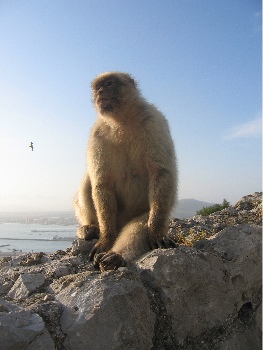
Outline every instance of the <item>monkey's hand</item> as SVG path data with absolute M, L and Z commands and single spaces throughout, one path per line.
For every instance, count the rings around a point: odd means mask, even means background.
M 96 225 L 90 224 L 92 225 L 84 225 L 78 228 L 77 233 L 78 237 L 85 240 L 99 239 L 99 229 Z
M 89 259 L 90 261 L 95 260 L 94 257 L 99 254 L 103 253 L 106 254 L 111 248 L 113 244 L 114 243 L 107 240 L 100 239 L 94 246 L 91 251 L 89 255 Z
M 111 270 L 115 270 L 123 266 L 123 267 L 127 265 L 127 263 L 120 253 L 119 254 L 111 251 L 107 253 L 102 253 L 95 255 L 94 260 L 94 264 L 95 268 L 100 268 L 101 271 Z
M 163 238 L 154 240 L 150 239 L 149 244 L 151 250 L 157 249 L 160 248 L 168 249 L 169 248 L 174 248 L 178 247 L 178 245 L 175 241 L 168 237 L 161 237 Z

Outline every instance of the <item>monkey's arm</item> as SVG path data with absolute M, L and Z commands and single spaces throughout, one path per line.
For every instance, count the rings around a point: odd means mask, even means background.
M 98 218 L 100 233 L 100 238 L 90 254 L 90 258 L 93 259 L 94 255 L 103 252 L 107 252 L 113 245 L 117 235 L 116 228 L 116 222 L 117 204 L 114 192 L 113 184 L 106 180 L 101 181 L 99 175 L 95 182 L 92 186 L 92 196 L 94 200 L 95 209 L 98 214 Z
M 116 170 L 111 168 L 116 166 L 115 162 L 112 159 L 112 149 L 111 140 L 107 137 L 108 129 L 103 122 L 99 119 L 92 129 L 87 152 L 87 162 L 90 167 L 90 174 L 92 198 L 97 216 L 100 233 L 100 239 L 96 244 L 89 257 L 93 259 L 94 255 L 103 252 L 107 252 L 112 247 L 117 235 L 116 228 L 117 203 L 115 194 L 114 177 L 114 171 Z
M 156 165 L 156 168 L 151 164 L 150 184 L 149 193 L 150 213 L 149 211 L 148 228 L 150 249 L 154 249 L 160 247 L 166 246 L 169 242 L 166 242 L 167 232 L 168 232 L 169 216 L 173 203 L 173 190 L 174 186 L 173 181 L 173 175 L 163 168 L 158 168 Z
M 149 203 L 150 209 L 148 221 L 149 244 L 151 249 L 173 245 L 167 237 L 170 212 L 174 204 L 176 195 L 176 172 L 175 155 L 172 140 L 168 128 L 164 127 L 163 129 L 159 126 L 155 128 L 152 127 L 151 130 L 156 131 L 151 137 L 151 142 L 147 143 L 152 146 L 147 151 L 147 157 L 146 161 L 149 175 Z
M 76 215 L 81 225 L 77 231 L 77 235 L 82 239 L 88 240 L 95 238 L 99 238 L 99 231 L 98 222 L 93 202 L 91 194 L 91 186 L 90 177 L 87 171 L 83 178 L 79 189 L 75 197 L 74 202 L 75 209 Z

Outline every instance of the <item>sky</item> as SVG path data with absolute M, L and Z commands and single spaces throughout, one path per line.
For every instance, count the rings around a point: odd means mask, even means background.
M 106 71 L 121 71 L 130 73 L 137 81 L 145 98 L 159 108 L 168 119 L 178 159 L 179 177 L 179 199 L 190 198 L 213 203 L 222 203 L 224 197 L 233 205 L 243 196 L 261 190 L 261 145 L 262 129 L 261 124 L 262 102 L 261 80 L 262 54 L 261 43 L 262 31 L 261 0 L 255 0 L 98 0 L 0 0 L 0 211 L 58 211 L 73 210 L 73 199 L 86 168 L 85 159 L 86 147 L 91 127 L 96 119 L 91 97 L 90 82 L 99 74 Z M 31 140 L 34 145 L 34 152 L 29 147 Z

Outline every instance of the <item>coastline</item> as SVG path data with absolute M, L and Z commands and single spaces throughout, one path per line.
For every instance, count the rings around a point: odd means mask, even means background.
M 58 250 L 65 250 L 70 247 L 76 236 L 76 227 L 72 225 L 72 226 L 57 225 L 53 224 L 51 225 L 10 223 L 0 224 L 0 259 L 4 257 L 10 257 L 14 258 L 26 254 L 40 252 L 54 252 Z
M 28 254 L 28 252 L 1 252 L 0 250 L 0 259 L 4 257 L 18 257 L 20 255 L 24 254 Z

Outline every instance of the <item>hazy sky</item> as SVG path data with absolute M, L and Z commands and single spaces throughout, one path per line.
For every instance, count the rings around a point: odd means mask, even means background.
M 91 101 L 90 82 L 99 73 L 114 70 L 129 72 L 139 83 L 144 96 L 164 113 L 169 121 L 178 157 L 180 182 L 179 189 L 179 198 L 188 198 L 221 203 L 224 197 L 233 204 L 244 195 L 261 190 L 261 0 L 256 0 L 97 0 L 0 0 L 0 211 L 22 210 L 71 210 L 73 198 L 85 169 L 85 155 L 88 136 L 96 117 Z M 29 147 L 31 140 L 35 148 L 33 153 Z

